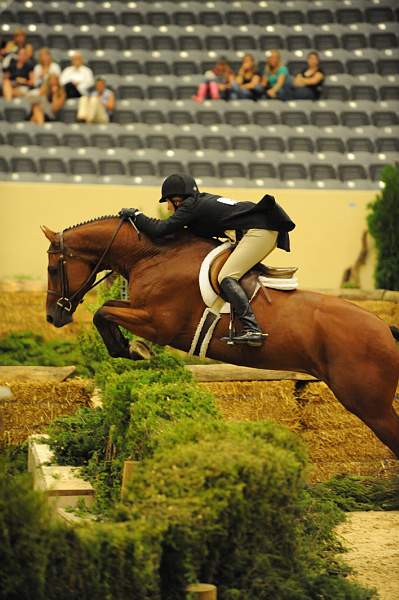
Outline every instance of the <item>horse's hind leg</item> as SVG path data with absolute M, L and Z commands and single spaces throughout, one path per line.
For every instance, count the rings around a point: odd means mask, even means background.
M 399 458 L 399 417 L 393 408 L 393 404 L 397 383 L 397 376 L 394 372 L 385 374 L 373 372 L 371 366 L 367 375 L 362 371 L 356 378 L 356 370 L 347 373 L 346 377 L 340 377 L 338 381 L 330 382 L 330 386 L 339 401 L 350 411 L 360 418 L 393 453 Z

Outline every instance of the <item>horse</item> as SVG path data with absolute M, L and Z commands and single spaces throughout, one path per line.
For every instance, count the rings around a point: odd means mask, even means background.
M 93 321 L 112 357 L 140 358 L 140 352 L 130 351 L 128 341 L 121 331 L 121 327 L 149 341 L 188 351 L 205 306 L 201 297 L 198 281 L 200 266 L 205 256 L 219 243 L 215 240 L 197 237 L 186 230 L 161 240 L 154 240 L 134 229 L 130 223 L 115 216 L 105 216 L 75 225 L 57 233 L 44 226 L 41 230 L 50 242 L 48 253 L 48 285 L 46 305 L 47 321 L 56 327 L 63 327 L 72 321 L 74 312 L 88 290 L 94 286 L 98 271 L 109 269 L 128 279 L 130 300 L 109 300 L 95 312 Z M 399 339 L 399 329 L 388 325 L 376 316 L 349 302 L 330 295 L 303 290 L 285 291 L 270 289 L 267 295 L 258 293 L 253 301 L 253 308 L 261 327 L 270 334 L 263 346 L 229 345 L 219 339 L 228 332 L 229 316 L 224 314 L 216 326 L 207 354 L 211 358 L 233 364 L 275 370 L 287 370 L 307 373 L 325 382 L 345 408 L 358 417 L 399 457 L 399 417 L 393 406 L 399 373 L 399 354 L 394 338 Z

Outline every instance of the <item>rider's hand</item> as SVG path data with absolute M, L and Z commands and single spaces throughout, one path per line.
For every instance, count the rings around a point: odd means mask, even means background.
M 123 219 L 132 219 L 134 222 L 134 219 L 137 213 L 141 213 L 140 212 L 137 208 L 123 208 L 118 212 L 119 216 Z

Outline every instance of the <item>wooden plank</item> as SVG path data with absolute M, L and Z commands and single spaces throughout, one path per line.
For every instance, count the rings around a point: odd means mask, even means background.
M 190 600 L 217 600 L 217 587 L 211 584 L 197 583 L 196 584 L 192 584 L 187 587 L 186 591 Z
M 270 381 L 283 380 L 306 381 L 317 381 L 317 379 L 310 375 L 292 371 L 282 371 L 252 368 L 227 364 L 212 364 L 210 365 L 188 365 L 187 367 L 191 372 L 196 380 L 200 382 L 246 381 Z
M 124 500 L 127 494 L 128 486 L 133 476 L 135 468 L 139 462 L 129 459 L 124 461 L 123 466 L 122 482 L 121 489 L 121 499 Z
M 75 366 L 56 367 L 36 366 L 0 366 L 0 381 L 8 382 L 12 381 L 25 382 L 33 381 L 38 382 L 51 382 L 58 383 L 67 379 L 76 370 Z

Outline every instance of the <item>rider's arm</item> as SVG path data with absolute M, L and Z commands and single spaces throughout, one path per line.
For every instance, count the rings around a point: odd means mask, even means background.
M 159 237 L 170 234 L 182 229 L 194 219 L 194 215 L 195 199 L 191 197 L 185 199 L 173 215 L 166 220 L 161 220 L 148 217 L 141 213 L 136 214 L 135 219 L 135 223 L 140 230 L 152 237 Z

